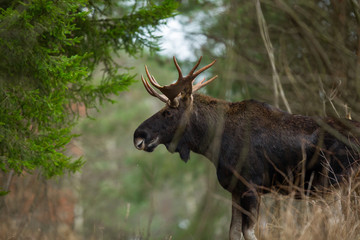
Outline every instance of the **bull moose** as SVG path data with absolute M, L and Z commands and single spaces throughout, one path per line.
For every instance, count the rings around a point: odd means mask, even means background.
M 274 189 L 282 193 L 304 190 L 313 193 L 323 192 L 331 187 L 337 185 L 350 175 L 360 162 L 360 123 L 352 120 L 327 117 L 323 118 L 290 114 L 268 104 L 252 100 L 247 100 L 239 102 L 229 102 L 204 95 L 193 93 L 218 78 L 215 76 L 205 82 L 205 78 L 197 84 L 193 84 L 196 77 L 214 64 L 216 60 L 196 71 L 200 63 L 201 57 L 188 75 L 184 77 L 175 57 L 173 59 L 179 75 L 178 79 L 175 83 L 161 87 L 145 66 L 148 81 L 141 76 L 142 81 L 148 93 L 166 103 L 165 107 L 145 121 L 137 128 L 134 134 L 134 144 L 137 149 L 151 152 L 160 144 L 164 144 L 170 153 L 178 152 L 182 160 L 187 161 L 190 157 L 190 151 L 201 154 L 208 158 L 215 166 L 218 180 L 221 185 L 232 194 L 232 216 L 229 236 L 231 240 L 240 239 L 256 239 L 254 228 L 259 206 L 259 196 Z M 156 91 L 149 83 L 158 89 L 161 93 Z

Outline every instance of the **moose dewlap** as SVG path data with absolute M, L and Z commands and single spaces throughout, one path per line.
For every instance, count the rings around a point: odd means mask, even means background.
M 148 93 L 166 103 L 165 107 L 145 121 L 137 128 L 134 134 L 134 144 L 137 149 L 151 152 L 160 144 L 164 144 L 171 153 L 178 152 L 182 160 L 187 161 L 190 157 L 190 151 L 201 154 L 208 158 L 215 166 L 219 183 L 232 194 L 232 217 L 230 229 L 230 239 L 255 239 L 254 228 L 259 206 L 260 194 L 268 193 L 273 189 L 285 193 L 293 191 L 308 191 L 307 194 L 323 192 L 330 187 L 337 185 L 347 178 L 360 162 L 360 122 L 343 119 L 313 117 L 290 114 L 265 103 L 249 100 L 233 103 L 193 93 L 214 80 L 217 76 L 193 85 L 194 80 L 199 74 L 212 66 L 215 61 L 196 71 L 200 63 L 201 57 L 187 76 L 183 76 L 179 66 L 174 56 L 174 62 L 179 74 L 178 80 L 173 84 L 161 87 L 145 66 L 146 74 L 151 84 L 162 93 L 158 93 L 141 75 L 142 81 Z

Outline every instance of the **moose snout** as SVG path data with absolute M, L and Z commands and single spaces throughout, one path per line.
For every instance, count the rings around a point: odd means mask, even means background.
M 160 139 L 158 135 L 156 134 L 150 134 L 148 130 L 147 132 L 147 129 L 139 128 L 135 131 L 134 136 L 134 143 L 135 147 L 139 150 L 144 150 L 148 152 L 152 152 L 159 144 L 160 143 Z
M 144 150 L 145 146 L 145 140 L 142 138 L 135 138 L 134 140 L 134 144 L 137 149 L 140 150 Z
M 144 150 L 146 146 L 146 139 L 147 139 L 149 135 L 146 131 L 137 129 L 134 134 L 134 146 L 139 150 Z

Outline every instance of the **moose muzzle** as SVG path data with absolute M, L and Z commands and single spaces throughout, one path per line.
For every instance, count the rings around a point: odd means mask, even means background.
M 142 138 L 135 138 L 134 140 L 134 144 L 137 149 L 140 150 L 144 150 L 145 148 L 145 140 Z
M 159 140 L 159 136 L 153 136 L 153 134 L 149 134 L 148 131 L 144 130 L 139 127 L 135 132 L 134 135 L 134 143 L 135 147 L 139 150 L 144 150 L 150 152 L 151 152 L 158 146 L 160 142 Z

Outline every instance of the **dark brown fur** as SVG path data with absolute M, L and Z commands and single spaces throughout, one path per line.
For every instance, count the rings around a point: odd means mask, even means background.
M 165 107 L 140 125 L 134 134 L 134 139 L 144 139 L 146 151 L 153 151 L 158 144 L 164 144 L 172 152 L 178 152 L 183 160 L 187 161 L 190 156 L 190 150 L 205 156 L 216 166 L 219 183 L 233 195 L 233 212 L 230 239 L 239 239 L 242 233 L 246 239 L 255 239 L 253 228 L 259 202 L 259 194 L 266 193 L 273 189 L 277 191 L 286 193 L 296 191 L 301 194 L 307 189 L 310 193 L 321 192 L 339 183 L 350 175 L 351 171 L 356 168 L 360 160 L 359 145 L 360 122 L 343 119 L 310 117 L 290 114 L 265 103 L 252 100 L 232 103 L 202 95 L 195 94 L 193 102 L 188 99 L 181 99 L 178 108 Z M 156 137 L 158 141 L 154 144 Z

